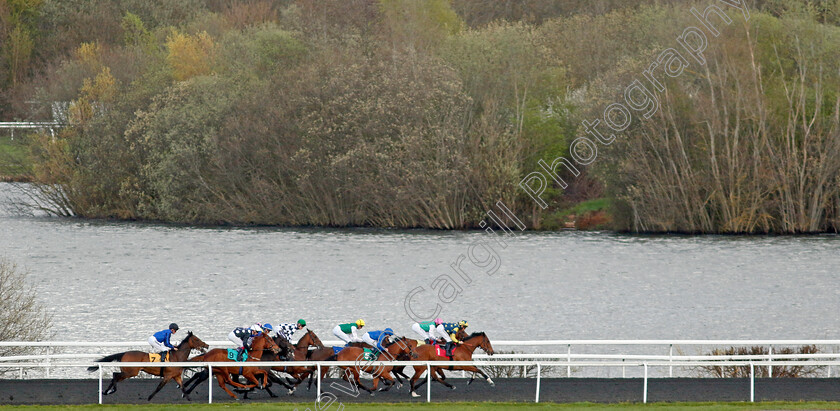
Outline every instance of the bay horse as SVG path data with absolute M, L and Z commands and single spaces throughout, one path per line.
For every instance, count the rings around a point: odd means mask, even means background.
M 397 366 L 394 366 L 392 371 L 398 382 L 402 385 L 402 379 L 399 377 L 402 376 L 407 381 L 411 379 L 403 372 L 406 366 L 401 365 Z M 412 350 L 416 350 L 418 346 L 421 346 L 426 343 L 424 341 L 421 345 L 421 341 L 417 340 L 410 339 L 406 339 L 406 343 L 409 344 Z M 460 341 L 470 336 L 465 332 L 463 328 L 459 328 L 456 338 Z M 442 379 L 446 379 L 443 370 L 437 368 L 437 373 Z M 354 343 L 350 345 L 357 344 L 361 344 L 368 347 L 370 346 L 364 343 Z M 443 339 L 436 342 L 439 344 L 444 344 Z
M 280 347 L 280 352 L 276 354 L 272 351 L 265 351 L 259 361 L 271 362 L 288 361 L 294 361 L 294 356 L 295 346 L 292 344 L 281 335 L 276 335 L 273 339 L 274 343 Z M 263 381 L 264 385 L 263 389 L 273 398 L 278 397 L 269 389 L 273 382 L 279 383 L 291 391 L 294 387 L 287 382 L 271 373 L 271 367 L 263 367 L 262 369 L 266 371 L 267 381 Z M 238 389 L 234 389 L 235 392 L 244 394 L 242 399 L 248 399 L 248 393 L 254 390 L 253 388 L 248 390 Z M 239 377 L 236 374 L 230 377 L 235 380 Z
M 228 349 L 224 348 L 213 349 L 204 354 L 194 357 L 189 361 L 202 362 L 229 362 L 237 364 L 229 367 L 213 367 L 212 370 L 221 388 L 233 398 L 237 399 L 236 395 L 228 389 L 227 385 L 239 388 L 247 389 L 255 387 L 263 388 L 264 384 L 258 379 L 257 375 L 263 376 L 263 381 L 268 381 L 268 372 L 258 367 L 246 366 L 244 364 L 260 361 L 264 350 L 270 350 L 275 353 L 279 353 L 280 349 L 274 341 L 263 333 L 262 333 L 253 338 L 251 346 L 248 352 L 249 358 L 244 362 L 238 362 L 228 359 Z M 209 374 L 205 371 L 194 376 L 187 382 L 194 384 L 186 390 L 187 395 L 203 381 L 209 378 Z M 243 376 L 254 384 L 242 384 L 231 379 L 231 374 Z
M 453 351 L 453 361 L 471 361 L 473 353 L 478 346 L 489 355 L 493 355 L 494 351 L 488 337 L 484 332 L 476 332 L 460 341 L 464 342 Z M 475 366 L 451 366 L 447 367 L 431 366 L 431 377 L 436 381 L 451 389 L 455 389 L 454 386 L 448 383 L 437 375 L 443 367 L 449 370 L 461 370 L 473 372 L 473 375 L 468 384 L 472 383 L 476 373 L 481 374 L 492 387 L 496 385 L 489 376 Z M 445 356 L 438 356 L 436 347 L 433 345 L 423 345 L 418 347 L 415 351 L 418 357 L 418 361 L 447 361 L 450 359 Z M 412 397 L 419 397 L 415 390 L 426 382 L 425 379 L 417 385 L 416 382 L 426 371 L 426 366 L 414 366 L 414 374 L 411 379 L 411 393 Z
M 354 361 L 359 365 L 347 366 L 338 366 L 345 371 L 341 377 L 350 383 L 349 374 L 353 375 L 353 383 L 357 386 L 373 395 L 375 390 L 386 391 L 390 389 L 396 382 L 391 374 L 394 367 L 381 363 L 377 366 L 372 362 L 416 359 L 418 356 L 413 350 L 404 337 L 395 337 L 392 342 L 388 342 L 382 345 L 387 350 L 382 352 L 379 358 L 373 361 L 368 361 L 364 360 L 364 348 L 351 346 L 346 347 L 339 352 L 336 358 L 337 361 Z M 372 390 L 368 388 L 359 381 L 360 372 L 365 372 L 373 375 L 373 385 Z M 380 380 L 382 380 L 386 386 L 381 389 L 377 388 Z
M 114 372 L 112 379 L 107 389 L 103 391 L 103 395 L 108 395 L 116 392 L 118 382 L 137 376 L 140 371 L 153 375 L 162 377 L 162 381 L 147 399 L 151 400 L 170 380 L 175 380 L 182 392 L 182 396 L 190 400 L 183 384 L 181 375 L 184 368 L 178 367 L 160 367 L 148 366 L 146 367 L 120 367 L 120 372 Z M 210 347 L 191 332 L 187 332 L 186 337 L 179 343 L 175 349 L 169 351 L 169 362 L 186 362 L 192 349 L 197 349 L 203 352 Z M 95 362 L 149 362 L 149 353 L 141 351 L 128 351 L 103 357 Z M 89 371 L 96 371 L 99 367 L 94 366 L 87 369 Z
M 334 352 L 331 347 L 325 347 L 315 333 L 308 329 L 306 333 L 294 346 L 294 361 L 327 361 L 334 360 Z M 284 372 L 290 375 L 293 380 L 288 381 L 292 386 L 289 390 L 289 395 L 293 395 L 296 388 L 308 377 L 310 377 L 309 388 L 311 388 L 313 374 L 318 367 L 289 365 L 287 366 L 272 367 L 272 371 Z M 322 377 L 330 368 L 322 366 Z M 309 347 L 316 347 L 311 351 Z

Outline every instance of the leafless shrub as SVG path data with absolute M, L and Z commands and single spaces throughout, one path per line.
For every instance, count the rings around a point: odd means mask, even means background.
M 495 365 L 491 366 L 485 366 L 480 368 L 491 378 L 524 378 L 529 376 L 532 372 L 536 373 L 536 365 L 522 366 L 500 365 Z M 498 351 L 497 354 L 514 354 L 514 351 Z M 502 363 L 506 361 L 517 361 L 513 359 L 499 359 L 494 361 Z
M 36 294 L 32 287 L 26 281 L 26 272 L 20 270 L 16 264 L 5 258 L 0 258 L 0 341 L 39 341 L 48 338 L 50 334 L 51 317 L 44 305 L 37 301 Z M 0 347 L 0 356 L 22 355 L 31 352 L 26 347 Z M 1 368 L 0 375 L 5 371 Z
M 708 366 L 699 368 L 701 375 L 722 378 L 750 378 L 750 368 L 748 364 L 742 366 Z M 796 365 L 798 366 L 772 366 L 772 378 L 793 378 L 812 377 L 825 367 L 821 366 Z M 761 346 L 755 346 L 751 347 L 731 347 L 724 349 L 715 349 L 708 353 L 708 355 L 717 356 L 740 355 L 768 355 L 769 351 L 767 347 Z M 811 354 L 818 353 L 819 349 L 814 345 L 808 345 L 797 348 L 786 347 L 773 350 L 773 354 Z M 768 367 L 755 365 L 754 369 L 755 377 L 760 378 L 768 377 Z M 803 359 L 800 361 L 809 361 Z

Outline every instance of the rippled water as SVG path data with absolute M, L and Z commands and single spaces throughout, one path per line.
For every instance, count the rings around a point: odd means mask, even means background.
M 333 325 L 363 317 L 372 328 L 392 327 L 408 335 L 411 322 L 404 309 L 405 296 L 412 288 L 429 286 L 440 274 L 453 274 L 448 267 L 473 242 L 486 236 L 483 232 L 457 232 L 351 229 L 204 228 L 22 216 L 7 210 L 0 213 L 0 253 L 28 269 L 42 301 L 52 307 L 57 340 L 141 340 L 173 321 L 198 333 L 204 340 L 223 339 L 232 327 L 256 321 L 279 322 L 306 318 L 313 330 L 328 338 Z M 834 235 L 801 237 L 633 236 L 604 233 L 563 232 L 559 233 L 524 233 L 508 241 L 508 249 L 500 250 L 501 268 L 492 276 L 469 270 L 473 280 L 452 303 L 443 305 L 443 318 L 469 320 L 473 329 L 486 331 L 494 339 L 545 338 L 569 339 L 776 338 L 840 338 L 840 252 L 840 238 Z M 432 291 L 417 295 L 413 305 L 418 312 L 428 312 L 437 301 Z M 0 183 L 0 197 L 9 198 L 12 186 Z

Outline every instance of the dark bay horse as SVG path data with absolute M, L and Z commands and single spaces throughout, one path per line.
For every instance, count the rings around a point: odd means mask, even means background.
M 189 400 L 188 393 L 185 389 L 181 377 L 183 367 L 155 367 L 151 365 L 147 367 L 121 367 L 119 372 L 114 372 L 111 382 L 107 389 L 102 394 L 107 395 L 114 393 L 118 382 L 137 376 L 140 371 L 156 376 L 161 376 L 162 380 L 155 390 L 147 399 L 151 400 L 169 381 L 174 379 L 182 391 L 182 395 Z M 186 362 L 192 349 L 206 350 L 209 346 L 189 331 L 186 336 L 174 350 L 169 351 L 169 362 Z M 128 351 L 111 355 L 101 358 L 96 362 L 109 362 L 113 361 L 124 362 L 149 362 L 149 353 L 138 351 Z M 87 371 L 95 371 L 99 367 L 89 367 Z
M 464 343 L 454 350 L 453 361 L 471 361 L 475 349 L 479 347 L 489 355 L 493 355 L 494 351 L 488 337 L 482 331 L 471 335 L 461 340 Z M 418 347 L 415 351 L 418 357 L 418 361 L 447 361 L 450 359 L 445 356 L 438 356 L 436 347 L 432 345 L 423 345 Z M 411 379 L 411 395 L 414 397 L 419 397 L 415 390 L 426 382 L 425 379 L 417 385 L 417 381 L 426 371 L 426 366 L 414 366 L 414 374 Z M 473 372 L 473 378 L 471 378 L 468 384 L 471 383 L 476 373 L 481 374 L 492 387 L 496 385 L 489 376 L 475 366 L 451 366 L 445 368 L 448 370 L 461 370 Z M 456 388 L 443 379 L 437 375 L 444 367 L 434 366 L 431 368 L 432 378 L 436 381 L 451 389 Z
M 204 354 L 194 357 L 189 361 L 204 362 L 229 362 L 233 365 L 229 367 L 213 367 L 212 370 L 221 388 L 233 398 L 237 399 L 236 395 L 228 389 L 227 385 L 245 389 L 256 387 L 263 388 L 265 384 L 262 381 L 268 381 L 268 372 L 258 367 L 248 366 L 260 360 L 265 350 L 270 350 L 276 354 L 280 352 L 280 347 L 270 338 L 264 334 L 254 337 L 248 352 L 249 358 L 244 362 L 237 362 L 228 359 L 228 350 L 224 348 L 213 349 Z M 194 375 L 188 382 L 193 385 L 186 389 L 187 394 L 193 390 L 203 381 L 209 378 L 207 371 Z M 253 384 L 242 384 L 233 380 L 230 376 L 240 374 Z M 256 376 L 263 376 L 261 382 Z

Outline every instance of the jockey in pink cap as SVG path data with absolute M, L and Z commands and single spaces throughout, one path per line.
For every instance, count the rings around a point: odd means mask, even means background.
M 427 344 L 433 344 L 436 338 L 436 326 L 442 323 L 442 319 L 438 318 L 433 321 L 425 321 L 416 323 L 411 326 L 412 330 L 416 332 Z

